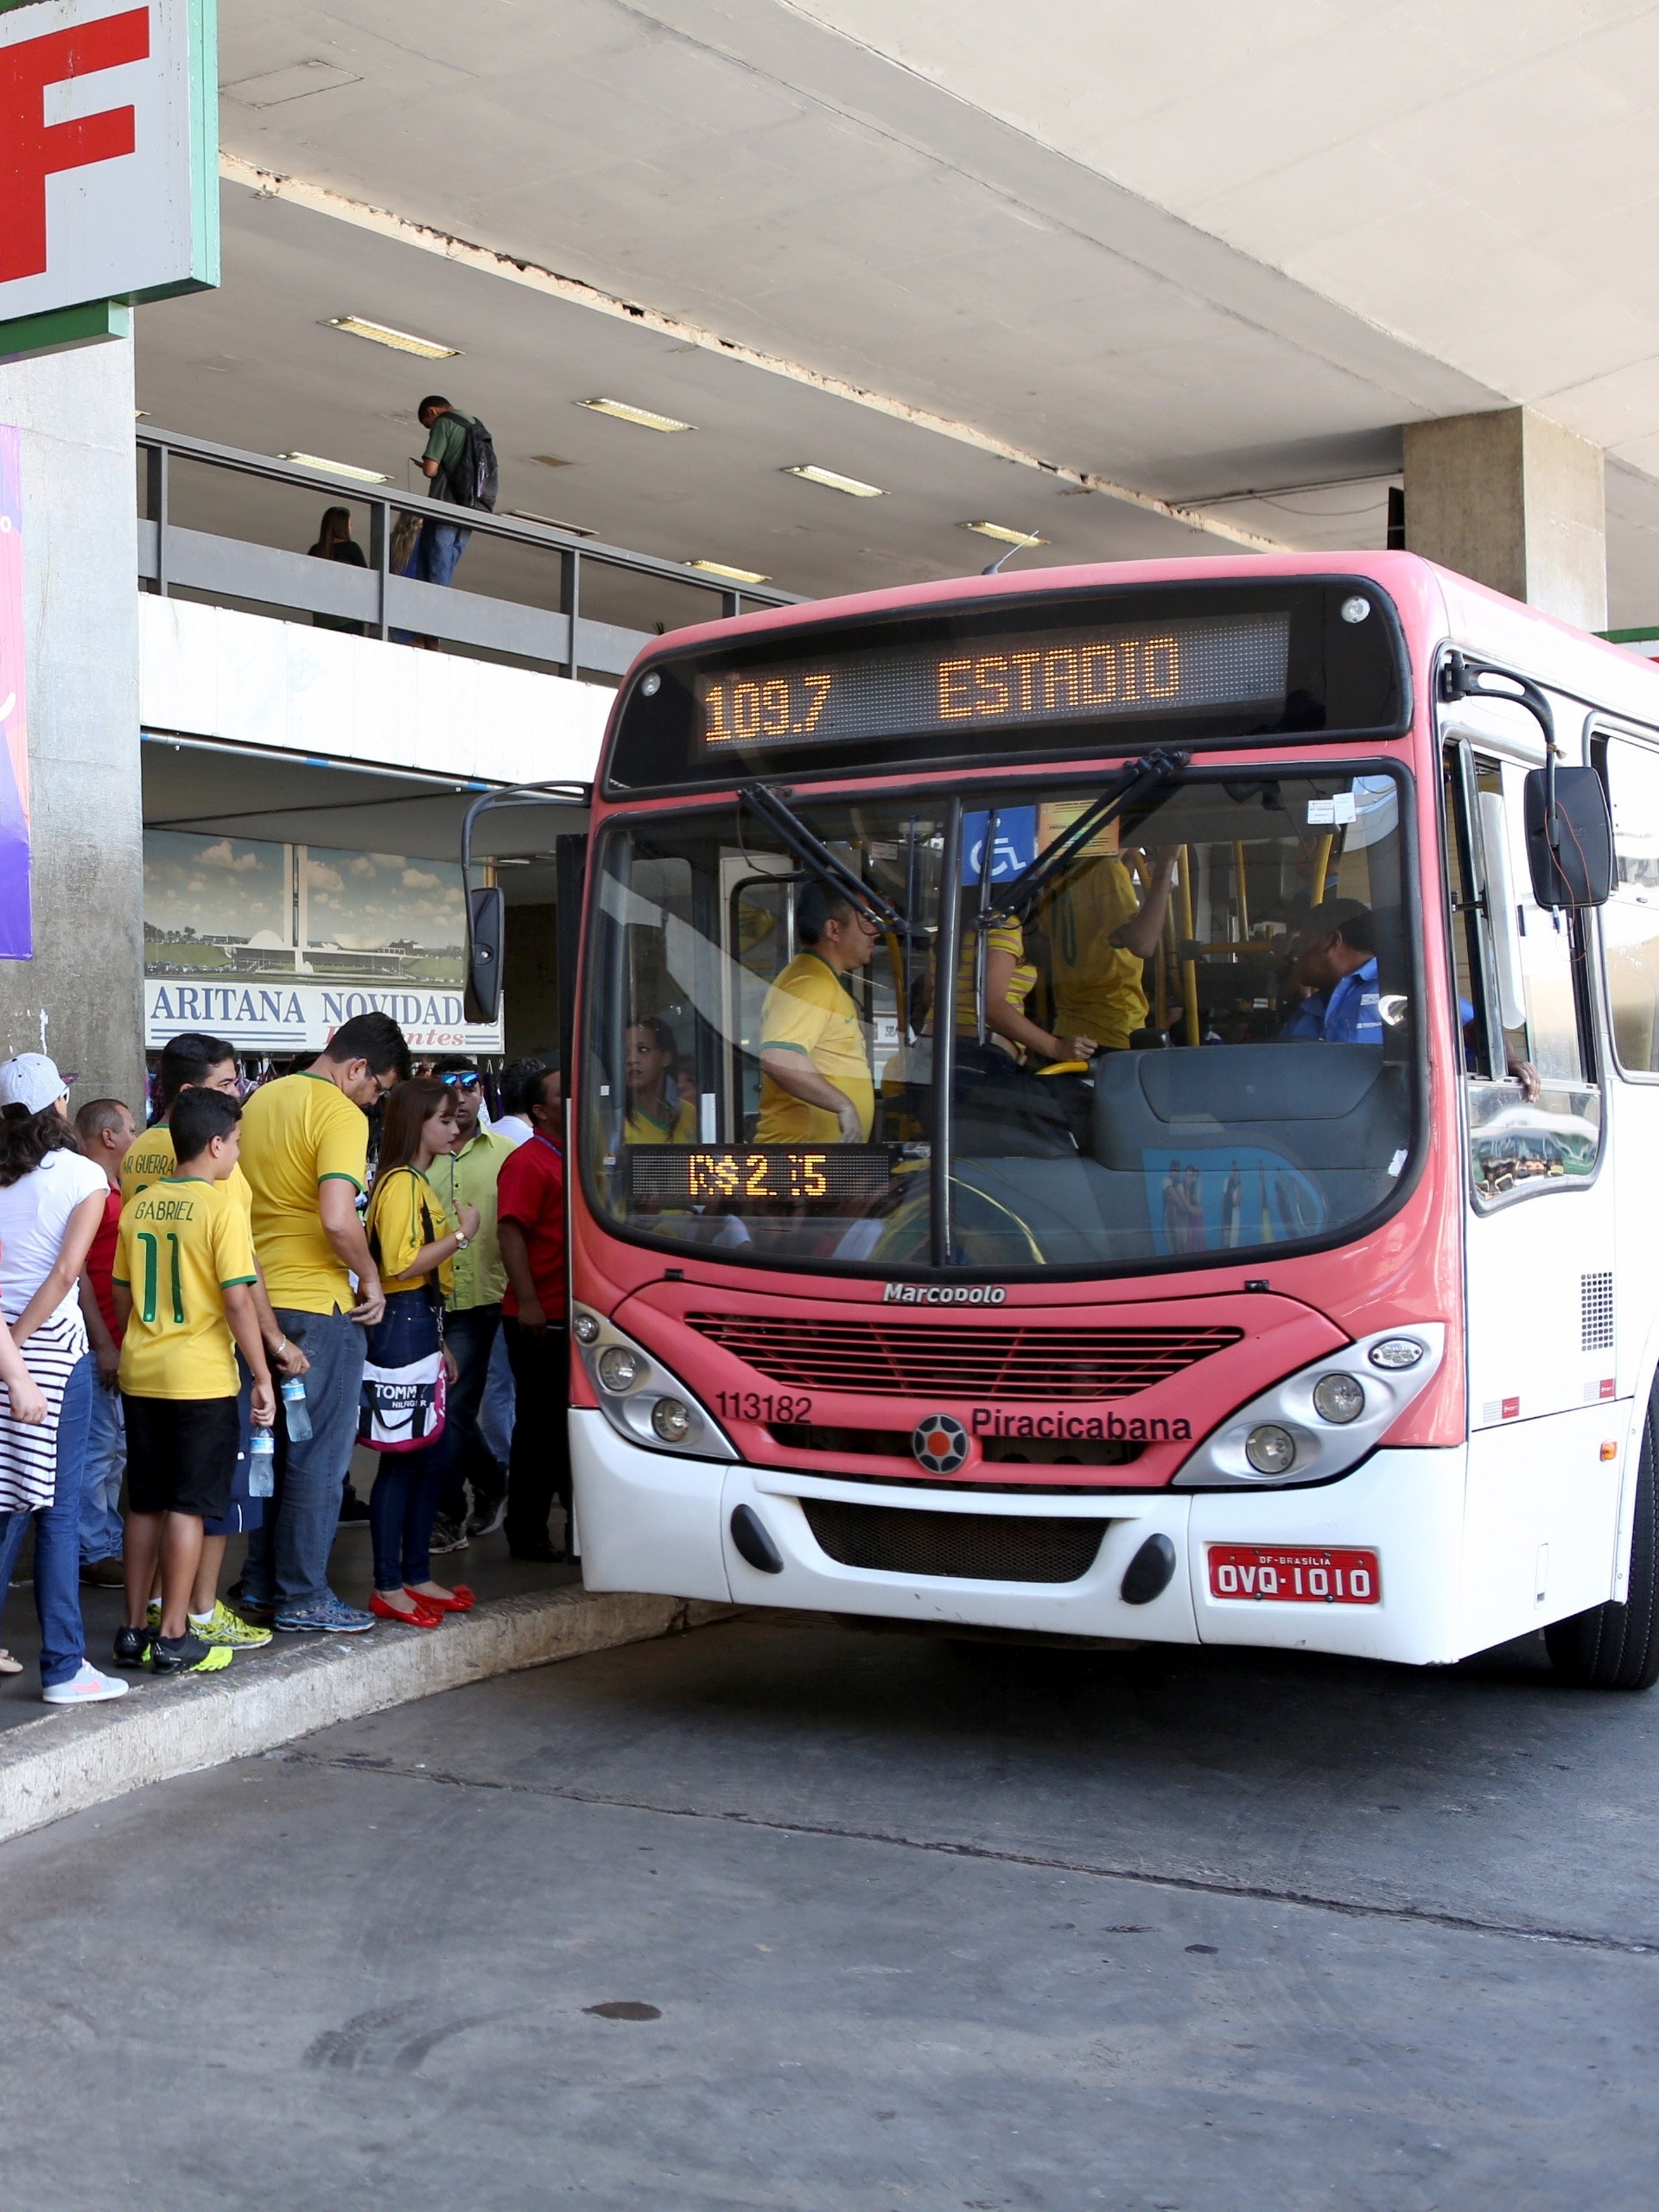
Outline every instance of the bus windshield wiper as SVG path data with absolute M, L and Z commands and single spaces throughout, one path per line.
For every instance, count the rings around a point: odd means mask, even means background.
M 772 828 L 788 849 L 839 899 L 843 899 L 884 935 L 903 938 L 926 933 L 915 931 L 908 918 L 880 892 L 870 886 L 812 831 L 774 791 L 762 783 L 751 783 L 739 787 L 738 798 Z
M 1080 853 L 1099 830 L 1120 817 L 1134 802 L 1180 775 L 1191 757 L 1186 752 L 1159 748 L 1127 765 L 1090 806 L 1066 827 L 994 901 L 984 905 L 975 923 L 982 932 L 1015 918 L 1024 919 L 1046 890 Z

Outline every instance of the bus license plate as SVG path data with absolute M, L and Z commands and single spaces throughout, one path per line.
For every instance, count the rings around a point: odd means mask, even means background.
M 1209 1588 L 1212 1597 L 1224 1599 L 1375 1605 L 1381 1601 L 1378 1554 L 1369 1549 L 1283 1548 L 1236 1545 L 1208 1546 Z

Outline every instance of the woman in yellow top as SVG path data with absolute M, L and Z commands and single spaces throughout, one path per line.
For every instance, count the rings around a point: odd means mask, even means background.
M 431 1077 L 420 1077 L 398 1084 L 387 1101 L 378 1168 L 366 1217 L 368 1241 L 380 1270 L 386 1300 L 385 1318 L 371 1331 L 366 1356 L 378 1368 L 403 1368 L 429 1358 L 442 1348 L 442 1298 L 452 1287 L 454 1254 L 467 1246 L 480 1224 L 478 1208 L 462 1204 L 457 1229 L 426 1172 L 440 1154 L 452 1150 L 459 1132 L 450 1087 Z M 454 1448 L 446 1427 L 431 1443 L 417 1449 L 384 1452 L 369 1500 L 375 1586 L 370 1610 L 379 1618 L 427 1628 L 437 1626 L 447 1612 L 470 1610 L 474 1595 L 465 1585 L 449 1590 L 430 1580 L 429 1541 Z M 453 1362 L 443 1351 L 444 1372 L 454 1381 Z
M 984 1024 L 988 1041 L 1015 1059 L 1035 1065 L 1091 1058 L 1098 1049 L 1097 1040 L 1085 1034 L 1053 1035 L 1027 1017 L 1024 1007 L 1037 980 L 1037 968 L 1026 961 L 1023 927 L 1017 920 L 995 925 L 987 932 L 984 984 Z M 969 912 L 963 918 L 956 998 L 956 1024 L 958 1036 L 976 1037 L 980 1027 L 975 991 L 978 938 Z
M 690 1144 L 697 1141 L 697 1116 L 693 1104 L 679 1096 L 672 1074 L 677 1053 L 674 1034 L 664 1020 L 652 1016 L 630 1026 L 626 1033 L 624 1073 L 627 1103 L 624 1132 L 625 1141 L 630 1144 Z

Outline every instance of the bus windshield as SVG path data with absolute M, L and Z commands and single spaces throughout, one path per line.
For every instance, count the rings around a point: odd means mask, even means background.
M 613 823 L 598 855 L 579 1140 L 589 1202 L 621 1233 L 743 1263 L 887 1275 L 1096 1274 L 1196 1265 L 1225 1253 L 1322 1245 L 1357 1232 L 1402 1189 L 1414 1142 L 1418 1017 L 1402 844 L 1408 787 L 1396 767 L 1334 762 L 1177 771 L 1087 836 L 1034 895 L 1022 886 L 1034 862 L 1095 803 L 1104 779 L 1028 776 L 957 794 L 792 797 L 798 821 L 874 895 L 862 912 L 754 810 L 728 803 Z

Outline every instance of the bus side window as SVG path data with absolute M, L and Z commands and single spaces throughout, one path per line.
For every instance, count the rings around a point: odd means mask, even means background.
M 1614 1052 L 1620 1068 L 1629 1073 L 1659 1073 L 1659 753 L 1624 738 L 1611 738 L 1605 743 L 1605 766 L 1612 811 L 1616 861 L 1614 896 L 1602 910 L 1601 921 Z
M 1452 909 L 1448 918 L 1455 989 L 1459 1015 L 1465 1068 L 1471 1076 L 1491 1077 L 1496 1071 L 1487 1023 L 1489 996 L 1478 908 L 1480 897 L 1474 823 L 1478 766 L 1465 759 L 1462 747 L 1451 744 L 1445 751 L 1443 778 L 1443 822 Z
M 1589 993 L 1579 925 L 1571 916 L 1543 911 L 1533 901 L 1520 833 L 1524 771 L 1452 749 L 1447 757 L 1447 827 L 1454 914 L 1458 990 L 1475 1011 L 1465 1029 L 1471 1179 L 1477 1198 L 1493 1202 L 1519 1192 L 1569 1185 L 1593 1172 L 1599 1149 L 1600 1103 L 1591 1046 Z M 1516 980 L 1499 988 L 1500 963 L 1507 958 Z M 1521 1016 L 1505 1027 L 1504 1011 Z M 1518 990 L 1520 1004 L 1503 1006 Z

